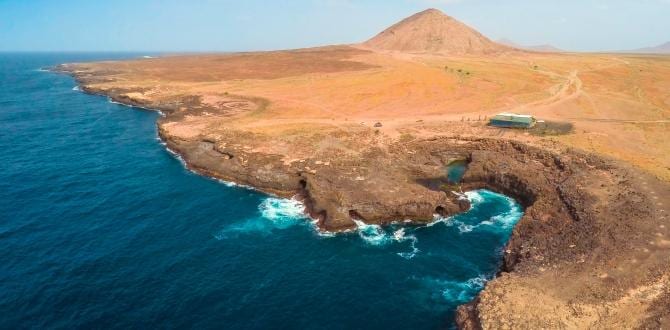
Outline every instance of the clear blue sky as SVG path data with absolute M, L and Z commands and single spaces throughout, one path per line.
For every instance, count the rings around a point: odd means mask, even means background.
M 190 0 L 117 0 L 113 1 L 83 0 L 0 0 L 0 51 L 225 51 L 281 49 L 363 41 L 402 18 L 429 7 L 437 8 L 477 29 L 492 39 L 507 38 L 526 45 L 548 43 L 567 50 L 623 50 L 657 45 L 670 40 L 670 0 L 307 0 L 284 1 L 280 0 Z

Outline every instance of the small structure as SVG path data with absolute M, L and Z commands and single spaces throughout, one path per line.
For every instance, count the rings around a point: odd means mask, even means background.
M 537 121 L 533 116 L 529 115 L 524 115 L 512 113 L 501 113 L 491 118 L 490 123 L 491 126 L 499 127 L 512 128 L 530 128 L 534 127 Z

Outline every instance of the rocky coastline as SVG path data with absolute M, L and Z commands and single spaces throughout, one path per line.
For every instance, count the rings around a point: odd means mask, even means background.
M 469 204 L 450 190 L 485 188 L 511 196 L 524 206 L 525 212 L 504 249 L 502 266 L 498 277 L 490 282 L 477 298 L 457 310 L 457 324 L 462 329 L 533 327 L 578 327 L 584 324 L 602 328 L 626 323 L 605 323 L 594 316 L 614 314 L 626 308 L 630 296 L 646 290 L 645 311 L 650 311 L 643 321 L 653 326 L 670 315 L 670 306 L 657 307 L 670 297 L 668 290 L 654 291 L 654 283 L 667 283 L 670 268 L 667 257 L 670 244 L 664 233 L 666 217 L 663 201 L 670 201 L 670 185 L 640 170 L 614 160 L 557 145 L 549 149 L 512 140 L 468 137 L 458 135 L 394 140 L 385 140 L 373 132 L 338 132 L 337 139 L 366 141 L 355 154 L 321 153 L 315 151 L 310 156 L 291 159 L 290 155 L 263 152 L 259 145 L 272 142 L 272 138 L 253 132 L 230 129 L 185 138 L 172 133 L 170 126 L 185 118 L 184 107 L 192 106 L 192 111 L 200 111 L 198 102 L 187 98 L 161 104 L 128 96 L 132 89 L 98 89 L 89 83 L 101 78 L 62 65 L 54 70 L 74 75 L 83 92 L 107 96 L 113 101 L 137 107 L 160 110 L 164 115 L 157 123 L 159 135 L 168 148 L 181 156 L 189 168 L 201 174 L 253 187 L 261 191 L 285 197 L 301 196 L 309 213 L 323 230 L 342 231 L 355 227 L 354 219 L 376 224 L 385 224 L 398 220 L 409 219 L 418 224 L 431 221 L 435 213 L 447 216 L 468 210 Z M 460 187 L 447 186 L 445 167 L 454 159 L 466 159 L 468 166 Z M 326 138 L 309 133 L 303 138 L 316 144 Z M 552 302 L 540 307 L 535 305 L 535 299 Z M 537 313 L 526 311 L 536 307 Z

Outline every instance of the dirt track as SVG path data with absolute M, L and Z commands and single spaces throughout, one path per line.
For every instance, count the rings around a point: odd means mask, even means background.
M 477 300 L 459 312 L 460 326 L 508 327 L 625 328 L 645 325 L 655 327 L 668 321 L 670 237 L 668 214 L 670 168 L 667 139 L 669 108 L 659 91 L 669 83 L 670 62 L 665 59 L 517 53 L 489 58 L 383 54 L 352 48 L 333 47 L 296 52 L 207 56 L 70 65 L 59 68 L 77 77 L 84 91 L 107 95 L 119 102 L 162 110 L 168 115 L 159 122 L 160 135 L 194 170 L 284 196 L 301 193 L 324 229 L 339 230 L 353 227 L 352 216 L 375 224 L 410 217 L 419 222 L 428 220 L 436 210 L 448 215 L 466 208 L 446 192 L 432 190 L 420 181 L 440 179 L 444 166 L 451 160 L 465 158 L 471 162 L 464 184 L 471 188 L 483 186 L 514 196 L 528 208 L 507 246 L 502 276 L 490 282 Z M 519 131 L 502 131 L 484 126 L 484 118 L 503 109 L 521 109 L 547 119 L 564 121 L 571 117 L 576 130 L 569 134 L 539 137 Z M 236 66 L 235 74 L 217 72 L 227 66 Z M 281 67 L 280 73 L 261 73 L 269 67 Z M 304 67 L 305 56 L 316 65 Z

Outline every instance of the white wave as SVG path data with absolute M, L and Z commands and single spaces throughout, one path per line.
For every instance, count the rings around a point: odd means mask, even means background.
M 454 191 L 452 191 L 450 192 L 456 196 L 457 196 L 458 200 L 469 200 L 468 195 L 465 193 Z
M 433 217 L 433 221 L 430 222 L 426 224 L 426 227 L 431 227 L 437 224 L 442 223 L 447 224 L 451 221 L 452 217 L 445 217 L 439 214 L 434 214 Z
M 448 281 L 442 282 L 445 284 L 442 290 L 442 294 L 444 298 L 450 301 L 465 302 L 469 301 L 475 296 L 477 292 L 481 291 L 484 287 L 488 279 L 485 275 L 480 275 L 476 277 L 471 278 L 464 282 Z
M 108 102 L 114 104 L 123 106 L 131 108 L 144 109 L 142 110 L 157 112 L 161 117 L 165 117 L 166 116 L 164 112 L 160 110 L 156 109 L 139 106 L 135 105 L 131 105 L 115 101 L 110 97 L 108 97 Z
M 114 104 L 125 106 L 129 106 L 129 105 L 115 101 L 110 97 L 108 97 L 108 102 Z
M 479 227 L 482 223 L 474 225 L 467 224 L 459 220 L 455 217 L 443 217 L 435 214 L 435 220 L 426 226 L 431 227 L 437 224 L 441 223 L 448 227 L 458 226 L 459 233 L 463 234 L 465 233 L 469 233 L 473 231 Z
M 305 212 L 305 205 L 300 201 L 293 199 L 285 199 L 270 197 L 264 200 L 259 206 L 259 210 L 264 218 L 274 223 L 278 228 L 286 228 L 296 224 L 300 221 L 303 221 L 307 219 Z
M 465 224 L 459 221 L 455 221 L 456 224 L 458 224 L 458 228 L 460 233 L 468 233 L 473 231 L 474 229 L 479 227 L 479 225 L 471 225 Z
M 471 206 L 471 210 L 475 209 L 484 203 L 487 198 L 504 198 L 507 203 L 508 211 L 491 217 L 476 224 L 469 224 L 462 221 L 456 216 L 444 217 L 438 214 L 434 214 L 434 220 L 426 225 L 431 227 L 437 224 L 442 223 L 449 227 L 456 226 L 461 234 L 469 233 L 481 228 L 486 228 L 494 230 L 507 230 L 515 225 L 523 215 L 523 209 L 515 200 L 510 197 L 483 190 L 465 192 L 464 194 L 470 202 Z
M 464 223 L 458 220 L 453 219 L 451 222 L 451 225 L 458 225 L 459 233 L 469 233 L 477 229 L 482 228 L 486 228 L 492 230 L 507 230 L 513 227 L 519 219 L 523 216 L 523 212 L 518 207 L 514 207 L 509 211 L 502 214 L 491 217 L 489 220 L 484 220 L 474 225 Z
M 491 192 L 485 191 L 486 194 L 493 195 L 504 198 L 505 202 L 506 200 L 508 210 L 506 212 L 493 216 L 489 219 L 480 223 L 480 225 L 487 225 L 494 228 L 506 230 L 512 228 L 520 220 L 524 213 L 522 207 L 512 198 L 504 195 L 496 194 Z
M 188 168 L 187 164 L 183 157 L 179 154 L 176 152 L 172 150 L 163 142 L 162 143 L 166 150 L 186 168 Z
M 75 86 L 71 89 L 74 91 L 81 91 L 80 87 L 79 86 Z
M 413 258 L 420 250 L 416 246 L 417 241 L 418 243 L 418 238 L 413 235 L 406 235 L 404 227 L 395 231 L 393 236 L 396 242 L 400 242 L 411 241 L 410 245 L 413 251 L 409 252 L 400 252 L 396 254 L 408 260 Z
M 410 242 L 411 251 L 407 252 L 399 252 L 398 255 L 406 259 L 411 259 L 420 251 L 416 246 L 418 239 L 415 235 L 408 235 L 405 228 L 401 228 L 396 230 L 390 235 L 382 226 L 373 224 L 367 224 L 360 220 L 354 220 L 356 227 L 356 232 L 360 238 L 368 244 L 374 246 L 385 246 L 392 243 L 397 243 Z
M 405 239 L 406 239 L 405 233 L 405 229 L 403 228 L 396 230 L 393 235 L 395 240 L 399 242 L 404 240 Z
M 350 230 L 350 229 L 339 232 L 334 232 L 328 231 L 319 227 L 319 219 L 309 217 L 306 213 L 305 215 L 306 219 L 308 217 L 312 220 L 308 222 L 311 226 L 315 234 L 320 237 L 325 238 L 332 238 L 338 236 L 336 235 L 348 234 L 353 232 L 355 230 Z
M 491 217 L 489 224 L 490 223 L 494 225 L 499 225 L 503 228 L 507 229 L 513 227 L 523 215 L 523 213 L 519 207 L 515 206 L 509 211 L 505 213 Z
M 157 57 L 152 56 L 144 55 L 146 56 L 142 56 L 142 58 L 147 59 L 152 59 Z
M 307 217 L 304 212 L 305 208 L 303 203 L 294 199 L 285 199 L 273 197 L 267 197 L 257 206 L 260 213 L 260 217 L 252 217 L 236 223 L 227 226 L 214 236 L 220 240 L 246 233 L 251 233 L 270 234 L 273 230 L 280 229 L 286 229 L 302 223 L 307 223 Z
M 241 186 L 234 182 L 228 181 L 226 181 L 221 179 L 217 179 L 215 180 L 223 184 L 228 187 L 232 187 Z
M 442 223 L 448 226 L 459 225 L 459 229 L 462 233 L 466 232 L 470 232 L 474 229 L 472 226 L 466 225 L 460 221 L 456 220 L 454 216 L 445 217 L 439 214 L 433 214 L 433 221 L 428 223 L 426 227 L 431 227 L 437 224 Z M 484 196 L 478 191 L 468 191 L 463 193 L 451 192 L 459 196 L 459 199 L 463 198 L 467 199 L 470 203 L 470 208 L 471 210 L 481 204 L 484 200 Z
M 234 187 L 243 188 L 249 190 L 255 191 L 259 191 L 259 190 L 251 186 L 222 179 L 216 178 L 211 178 L 214 180 L 228 187 Z
M 366 224 L 362 221 L 358 220 L 354 220 L 357 227 L 357 232 L 360 237 L 369 244 L 376 246 L 380 246 L 388 244 L 392 240 L 383 229 L 381 226 L 372 224 Z
M 475 297 L 477 293 L 483 289 L 486 283 L 491 278 L 483 274 L 477 276 L 463 281 L 430 277 L 411 277 L 433 292 L 439 292 L 440 296 L 447 301 L 459 303 L 466 303 Z
M 469 191 L 464 193 L 464 194 L 470 202 L 472 206 L 473 207 L 483 202 L 484 200 L 484 196 L 479 192 L 481 191 Z

